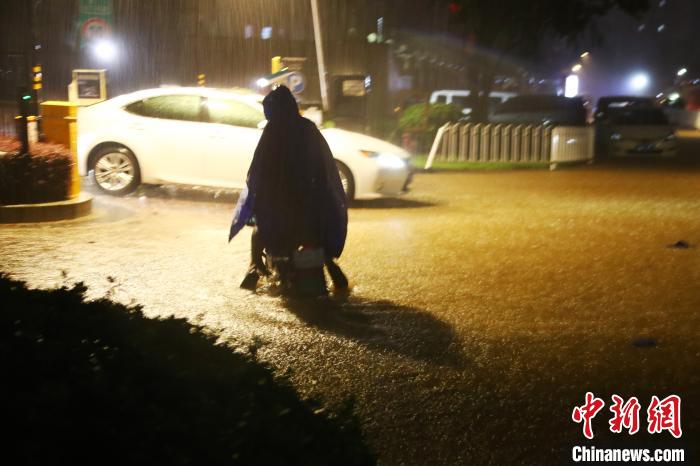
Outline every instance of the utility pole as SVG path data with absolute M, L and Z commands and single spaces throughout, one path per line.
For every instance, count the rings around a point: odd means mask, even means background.
M 195 32 L 194 47 L 195 71 L 197 74 L 197 86 L 202 87 L 206 85 L 206 75 L 202 73 L 200 57 L 200 46 L 201 48 L 200 39 L 200 1 L 196 1 L 195 20 Z
M 18 137 L 21 143 L 21 150 L 22 154 L 29 154 L 29 148 L 28 125 L 30 115 L 37 115 L 38 111 L 38 105 L 37 101 L 38 91 L 41 87 L 41 81 L 36 82 L 36 76 L 41 77 L 40 73 L 36 73 L 35 56 L 36 42 L 35 37 L 34 20 L 35 0 L 24 1 L 27 31 L 24 42 L 24 72 L 17 90 L 17 109 L 19 114 L 16 118 L 16 128 Z
M 40 61 L 41 45 L 38 39 L 36 20 L 36 16 L 41 0 L 30 0 L 26 2 L 28 9 L 27 14 L 28 20 L 29 43 L 25 48 L 27 55 L 26 61 L 28 77 L 30 81 L 29 86 L 31 90 L 33 98 L 31 104 L 30 111 L 32 115 L 38 116 L 40 112 L 40 108 L 39 103 L 41 95 L 41 90 L 43 86 L 43 73 Z
M 18 89 L 18 107 L 19 115 L 17 119 L 18 127 L 18 135 L 21 141 L 23 154 L 29 151 L 28 139 L 28 132 L 29 116 L 35 117 L 37 134 L 41 135 L 41 128 L 39 100 L 43 76 L 38 56 L 41 46 L 37 40 L 37 36 L 35 16 L 37 8 L 41 0 L 30 0 L 25 2 L 25 11 L 28 33 L 25 37 L 24 52 L 24 71 L 23 82 Z
M 313 23 L 315 44 L 317 59 L 321 98 L 324 111 L 328 111 L 329 107 L 327 85 L 323 50 L 322 37 L 318 7 L 318 0 L 311 0 L 311 4 Z

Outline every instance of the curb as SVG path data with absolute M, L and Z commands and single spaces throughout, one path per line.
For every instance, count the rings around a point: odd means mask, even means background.
M 44 222 L 74 219 L 85 216 L 90 214 L 92 210 L 92 196 L 82 191 L 77 198 L 58 202 L 31 204 L 24 204 L 0 206 L 0 224 L 5 223 L 25 223 Z

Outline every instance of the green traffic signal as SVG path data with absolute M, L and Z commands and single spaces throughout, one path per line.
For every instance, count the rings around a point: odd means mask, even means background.
M 22 100 L 28 101 L 26 100 L 31 100 L 31 95 L 26 94 L 22 96 Z

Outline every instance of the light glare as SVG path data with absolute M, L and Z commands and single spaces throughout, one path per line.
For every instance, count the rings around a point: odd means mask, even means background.
M 405 168 L 405 163 L 402 158 L 394 154 L 381 153 L 377 155 L 376 160 L 378 165 L 383 168 L 396 169 Z
M 110 62 L 114 61 L 117 55 L 117 49 L 116 45 L 112 41 L 105 39 L 101 39 L 94 44 L 93 48 L 93 52 L 96 58 L 102 61 L 106 62 Z
M 649 77 L 646 73 L 640 72 L 631 76 L 629 80 L 629 86 L 633 92 L 640 92 L 644 90 L 648 87 L 650 81 Z
M 565 81 L 565 86 L 564 97 L 577 97 L 579 90 L 579 77 L 576 75 L 568 75 Z

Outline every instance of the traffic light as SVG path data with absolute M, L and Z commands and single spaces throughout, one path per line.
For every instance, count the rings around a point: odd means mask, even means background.
M 32 68 L 32 73 L 33 89 L 34 91 L 38 91 L 42 89 L 42 81 L 43 77 L 41 65 L 37 65 Z
M 18 89 L 18 105 L 19 115 L 23 117 L 28 117 L 31 113 L 31 105 L 33 101 L 34 97 L 33 93 L 28 87 L 24 86 L 20 86 Z
M 198 73 L 198 86 L 200 87 L 204 87 L 206 84 L 206 76 L 204 73 L 200 73 L 199 75 Z

